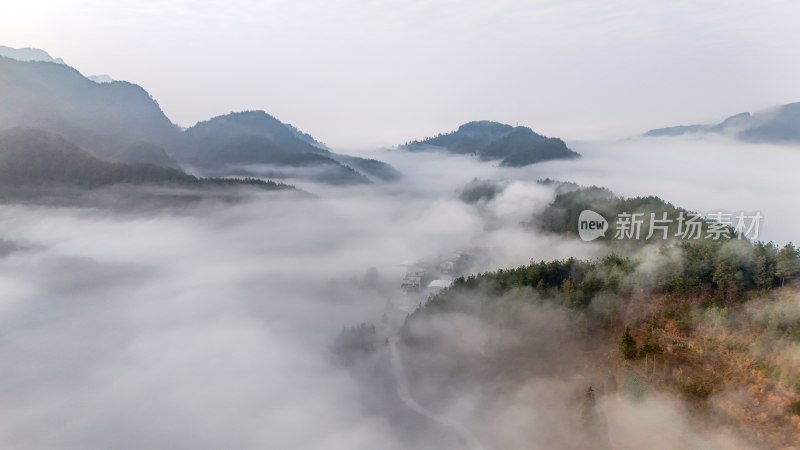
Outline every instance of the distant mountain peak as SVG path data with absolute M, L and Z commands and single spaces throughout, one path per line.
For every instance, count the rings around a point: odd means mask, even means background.
M 115 81 L 113 78 L 108 75 L 104 74 L 99 74 L 101 75 L 93 75 L 87 76 L 87 78 L 97 83 L 103 84 L 104 83 L 110 83 Z
M 572 159 L 581 155 L 569 149 L 561 139 L 545 137 L 524 126 L 515 126 L 487 120 L 480 120 L 466 123 L 458 127 L 456 131 L 421 140 L 411 142 L 403 146 L 408 151 L 420 151 L 432 149 L 440 149 L 451 153 L 476 155 L 483 160 L 499 160 L 501 165 L 518 167 L 554 159 Z
M 83 149 L 103 158 L 111 158 L 122 149 L 137 141 L 146 140 L 164 148 L 170 148 L 180 137 L 180 131 L 166 116 L 152 97 L 140 86 L 122 81 L 101 85 L 88 79 L 68 65 L 28 61 L 22 61 L 0 56 L 0 130 L 17 126 L 29 126 L 43 129 L 63 136 Z
M 398 178 L 399 174 L 394 168 L 383 162 L 333 153 L 320 144 L 309 135 L 281 122 L 264 111 L 255 110 L 230 113 L 200 122 L 185 131 L 184 145 L 180 151 L 181 159 L 199 167 L 208 168 L 254 164 L 281 167 L 290 172 L 315 166 L 321 170 L 311 171 L 305 170 L 313 180 L 344 185 L 370 183 L 374 181 L 391 181 Z
M 493 131 L 508 130 L 514 127 L 510 126 L 512 125 L 504 124 L 499 122 L 487 120 L 478 120 L 465 123 L 459 126 L 457 131 Z
M 251 121 L 263 121 L 276 122 L 281 123 L 275 117 L 267 113 L 263 110 L 245 110 L 233 112 L 219 116 L 214 117 L 217 118 L 228 118 L 232 120 Z
M 31 62 L 49 62 L 59 64 L 66 64 L 61 58 L 54 58 L 47 52 L 43 50 L 35 48 L 14 48 L 0 45 L 0 56 L 7 57 L 18 61 Z
M 702 124 L 684 125 L 661 128 L 650 130 L 644 133 L 643 137 L 661 137 L 678 136 L 692 134 L 721 134 L 745 141 L 754 142 L 781 143 L 791 143 L 800 142 L 800 102 L 781 105 L 752 113 L 746 112 L 733 115 L 716 124 Z

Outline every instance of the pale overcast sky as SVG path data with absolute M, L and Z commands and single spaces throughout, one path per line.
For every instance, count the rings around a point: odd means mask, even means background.
M 389 145 L 451 129 L 466 120 L 487 119 L 527 125 L 540 132 L 570 139 L 624 137 L 658 126 L 721 119 L 727 114 L 800 100 L 800 1 L 668 1 L 616 0 L 607 1 L 415 0 L 173 0 L 5 0 L 0 15 L 0 45 L 41 48 L 87 74 L 106 74 L 142 85 L 156 98 L 172 121 L 185 126 L 212 116 L 243 109 L 262 109 L 338 148 Z

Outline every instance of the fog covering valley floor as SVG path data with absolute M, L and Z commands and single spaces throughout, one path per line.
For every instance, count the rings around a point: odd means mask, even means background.
M 304 181 L 290 181 L 311 195 L 288 192 L 249 192 L 236 202 L 207 200 L 180 207 L 130 208 L 123 213 L 108 207 L 3 203 L 0 216 L 0 447 L 33 449 L 252 448 L 321 449 L 466 448 L 460 437 L 403 404 L 399 397 L 388 344 L 381 339 L 375 351 L 346 365 L 330 350 L 342 328 L 364 323 L 377 325 L 379 332 L 395 337 L 414 306 L 399 289 L 405 262 L 437 258 L 473 247 L 481 247 L 483 257 L 470 269 L 475 273 L 570 257 L 589 260 L 608 254 L 604 245 L 537 231 L 529 222 L 554 199 L 553 188 L 535 183 L 543 177 L 601 185 L 623 195 L 655 195 L 689 209 L 764 210 L 764 237 L 784 244 L 792 239 L 798 214 L 794 197 L 800 186 L 791 171 L 800 157 L 783 147 L 751 145 L 718 140 L 640 141 L 617 143 L 578 143 L 581 160 L 543 163 L 522 169 L 502 168 L 461 156 L 385 152 L 379 156 L 405 174 L 398 182 L 377 186 L 327 187 Z M 530 304 L 496 312 L 516 325 L 503 329 L 476 313 L 434 317 L 424 330 L 437 344 L 419 349 L 397 343 L 414 401 L 472 433 L 483 448 L 587 448 L 582 423 L 585 388 L 607 382 L 608 368 L 618 363 L 615 337 L 602 336 L 589 346 L 572 335 L 575 318 L 567 310 L 547 305 Z M 742 437 L 729 423 L 700 419 L 683 398 L 653 382 L 649 394 L 637 399 L 596 395 L 607 436 L 594 444 L 626 448 L 757 448 L 759 443 Z M 458 200 L 460 189 L 475 178 L 507 183 L 495 199 L 475 205 Z M 796 310 L 796 291 L 784 289 L 787 312 Z M 797 433 L 797 419 L 778 433 Z M 102 189 L 97 195 L 114 199 L 114 189 Z M 712 173 L 705 163 L 710 159 L 718 165 Z M 642 371 L 637 360 L 631 377 Z

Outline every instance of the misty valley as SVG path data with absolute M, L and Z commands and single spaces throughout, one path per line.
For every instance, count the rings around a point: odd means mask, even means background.
M 800 129 L 797 103 L 734 116 L 719 124 L 661 128 L 621 140 L 573 140 L 541 134 L 526 126 L 476 118 L 429 137 L 415 136 L 382 148 L 336 150 L 300 128 L 259 110 L 234 111 L 181 128 L 170 120 L 150 93 L 132 82 L 87 76 L 41 50 L 0 47 L 0 449 L 505 449 L 792 449 L 800 440 L 800 256 L 797 205 Z M 690 216 L 698 231 L 691 236 L 685 229 Z

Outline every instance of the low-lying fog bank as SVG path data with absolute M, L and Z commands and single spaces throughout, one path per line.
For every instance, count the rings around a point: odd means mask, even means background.
M 681 206 L 696 209 L 762 210 L 766 218 L 764 238 L 789 241 L 797 213 L 791 200 L 800 182 L 791 174 L 800 158 L 789 148 L 687 141 L 633 141 L 609 144 L 575 144 L 584 157 L 577 161 L 544 163 L 523 169 L 500 168 L 459 156 L 386 152 L 380 155 L 404 173 L 404 180 L 382 186 L 338 187 L 297 183 L 314 196 L 259 193 L 239 202 L 200 202 L 176 212 L 166 209 L 118 214 L 108 209 L 7 204 L 0 209 L 0 447 L 32 449 L 255 448 L 318 449 L 398 449 L 409 447 L 408 428 L 400 428 L 365 399 L 364 384 L 331 360 L 328 349 L 335 334 L 345 326 L 379 320 L 399 291 L 405 269 L 401 263 L 439 257 L 477 246 L 486 252 L 475 271 L 520 265 L 532 260 L 599 255 L 598 246 L 536 234 L 522 224 L 554 198 L 551 189 L 534 183 L 544 177 L 606 186 L 623 195 L 656 195 Z M 452 411 L 468 424 L 490 412 L 493 419 L 475 429 L 499 448 L 517 448 L 536 427 L 526 428 L 547 414 L 549 390 L 567 391 L 556 381 L 509 393 L 514 402 L 479 413 L 471 410 L 469 394 Z M 613 427 L 626 428 L 628 417 L 640 416 L 655 430 L 659 421 L 680 413 L 668 402 L 642 406 L 628 405 L 608 413 Z M 474 178 L 510 181 L 508 187 L 492 201 L 477 207 L 458 200 L 458 190 Z M 455 323 L 450 327 L 468 339 L 479 339 L 484 330 L 479 323 Z M 545 317 L 532 310 L 527 317 L 540 325 Z M 674 431 L 684 430 L 680 419 Z
M 336 188 L 314 185 L 316 197 L 261 192 L 239 202 L 199 202 L 176 211 L 166 208 L 121 214 L 113 209 L 4 204 L 0 210 L 0 237 L 4 241 L 0 272 L 0 447 L 33 449 L 252 448 L 333 449 L 404 448 L 403 439 L 385 418 L 363 408 L 361 385 L 331 360 L 327 349 L 342 326 L 378 320 L 387 307 L 387 299 L 400 295 L 399 285 L 405 270 L 400 263 L 444 255 L 477 245 L 487 248 L 486 267 L 523 264 L 531 259 L 593 254 L 594 247 L 534 236 L 517 224 L 547 204 L 553 193 L 532 183 L 516 183 L 485 210 L 460 202 L 454 191 L 474 175 L 462 173 L 447 181 L 439 175 L 427 186 L 409 181 L 384 187 Z M 377 280 L 364 275 L 376 267 Z

